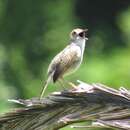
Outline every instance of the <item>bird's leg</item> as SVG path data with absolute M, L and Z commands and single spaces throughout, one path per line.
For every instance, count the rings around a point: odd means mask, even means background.
M 72 88 L 76 88 L 76 85 L 74 83 L 70 82 L 69 82 L 62 77 L 63 78 L 61 78 L 64 83 L 72 87 Z
M 74 83 L 70 82 L 67 83 L 73 88 L 76 89 L 77 87 Z
M 59 79 L 58 82 L 61 87 L 62 85 L 62 87 L 65 91 L 65 85 L 62 79 Z

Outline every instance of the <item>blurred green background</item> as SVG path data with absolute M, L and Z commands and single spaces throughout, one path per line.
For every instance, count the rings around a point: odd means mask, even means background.
M 7 99 L 25 98 L 29 98 L 39 96 L 40 91 L 43 84 L 46 78 L 46 73 L 48 65 L 52 58 L 61 50 L 66 46 L 69 41 L 69 34 L 71 30 L 78 27 L 85 28 L 89 28 L 88 35 L 89 41 L 87 41 L 86 46 L 85 54 L 83 63 L 78 71 L 66 79 L 74 82 L 78 79 L 90 83 L 94 83 L 98 82 L 117 88 L 120 86 L 124 86 L 130 89 L 130 19 L 130 0 L 111 0 L 107 1 L 101 0 L 39 0 L 36 1 L 32 0 L 0 0 L 0 113 L 6 112 L 13 107 L 15 107 L 14 104 L 7 102 Z M 45 94 L 47 94 L 55 90 L 62 89 L 57 85 L 50 84 Z M 71 129 L 69 127 L 64 129 L 65 130 Z

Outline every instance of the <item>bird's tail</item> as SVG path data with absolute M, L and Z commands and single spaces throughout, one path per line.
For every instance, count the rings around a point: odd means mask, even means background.
M 51 80 L 51 76 L 49 76 L 47 80 L 45 82 L 43 87 L 42 88 L 40 96 L 40 100 L 42 98 L 44 94 L 47 87 Z

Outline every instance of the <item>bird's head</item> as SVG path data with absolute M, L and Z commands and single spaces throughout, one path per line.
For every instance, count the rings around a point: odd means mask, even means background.
M 87 31 L 89 30 L 87 29 L 82 29 L 78 28 L 73 30 L 72 31 L 70 34 L 70 38 L 73 40 L 80 40 L 85 39 L 83 40 L 87 40 L 89 39 L 85 37 L 87 36 L 85 36 Z

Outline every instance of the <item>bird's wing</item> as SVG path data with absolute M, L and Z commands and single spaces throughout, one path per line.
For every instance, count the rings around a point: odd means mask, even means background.
M 61 76 L 71 68 L 74 64 L 80 60 L 81 52 L 80 47 L 79 47 L 75 45 L 68 45 L 64 50 L 55 57 L 54 58 L 50 65 L 48 70 L 48 74 L 51 73 L 53 73 L 53 80 L 55 83 L 60 76 Z

